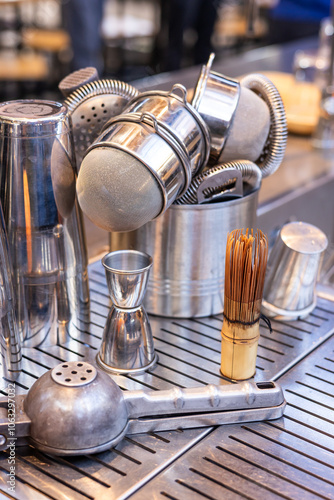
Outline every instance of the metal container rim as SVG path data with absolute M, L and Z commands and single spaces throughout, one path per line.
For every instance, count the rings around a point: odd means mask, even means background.
M 174 210 L 193 211 L 197 211 L 214 210 L 223 208 L 224 206 L 229 207 L 235 205 L 240 205 L 246 203 L 250 198 L 258 196 L 259 188 L 240 198 L 237 198 L 233 200 L 217 202 L 213 203 L 201 204 L 184 204 L 180 205 L 174 204 L 171 205 L 168 210 Z

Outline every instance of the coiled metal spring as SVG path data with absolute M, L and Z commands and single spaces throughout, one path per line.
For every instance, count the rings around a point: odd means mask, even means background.
M 286 147 L 288 132 L 285 109 L 280 95 L 277 89 L 270 79 L 264 75 L 255 73 L 247 75 L 240 80 L 241 85 L 257 93 L 267 104 L 269 108 L 271 124 L 267 141 L 262 153 L 257 163 L 261 170 L 263 179 L 276 171 L 280 165 L 283 159 Z

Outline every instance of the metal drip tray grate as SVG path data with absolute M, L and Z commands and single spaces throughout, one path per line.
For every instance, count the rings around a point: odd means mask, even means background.
M 289 323 L 273 322 L 273 334 L 262 324 L 260 345 L 258 353 L 256 380 L 279 379 L 285 389 L 288 406 L 284 419 L 270 423 L 224 426 L 217 429 L 202 429 L 144 434 L 126 438 L 114 449 L 89 457 L 65 458 L 52 458 L 29 447 L 16 447 L 16 481 L 15 494 L 8 491 L 8 454 L 2 452 L 0 462 L 0 488 L 8 498 L 27 499 L 66 499 L 157 498 L 254 498 L 333 498 L 333 486 L 329 479 L 333 470 L 328 466 L 333 448 L 333 375 L 334 369 L 333 344 L 330 338 L 334 330 L 334 303 L 319 298 L 317 307 L 307 319 Z M 153 371 L 135 376 L 112 376 L 123 389 L 165 389 L 173 386 L 190 387 L 211 383 L 218 384 L 228 383 L 220 374 L 220 335 L 222 316 L 185 320 L 150 317 L 159 362 Z M 24 348 L 23 353 L 23 370 L 16 383 L 16 394 L 25 393 L 39 376 L 62 361 L 79 360 L 95 361 L 110 304 L 102 266 L 99 262 L 90 266 L 91 316 L 84 329 L 76 329 L 70 340 L 65 344 L 48 348 Z M 8 382 L 1 380 L 1 394 L 7 395 Z M 281 484 L 281 476 L 287 478 Z M 219 481 L 225 484 L 222 490 Z
M 180 460 L 134 495 L 134 499 L 167 498 L 176 500 L 211 499 L 233 499 L 237 498 L 258 500 L 282 498 L 287 499 L 334 499 L 334 493 L 334 389 L 334 336 L 280 379 L 280 383 L 285 390 L 287 405 L 284 417 L 276 421 L 219 427 L 184 455 Z

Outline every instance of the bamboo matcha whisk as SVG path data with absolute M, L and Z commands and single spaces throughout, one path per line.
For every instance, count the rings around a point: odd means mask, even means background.
M 228 234 L 226 249 L 225 272 L 224 305 L 224 317 L 222 331 L 222 342 L 221 371 L 224 376 L 234 380 L 242 380 L 254 376 L 259 335 L 259 325 L 261 306 L 268 253 L 268 242 L 267 237 L 262 231 L 257 230 L 254 235 L 253 230 L 247 229 L 244 235 L 243 229 L 237 229 Z

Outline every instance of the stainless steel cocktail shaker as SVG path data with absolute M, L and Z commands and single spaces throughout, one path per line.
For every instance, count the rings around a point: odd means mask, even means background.
M 18 329 L 15 307 L 16 302 L 13 284 L 13 276 L 11 261 L 8 248 L 8 243 L 2 209 L 0 204 L 0 370 L 1 376 L 7 379 L 15 379 L 20 372 L 22 356 L 21 349 L 21 341 Z
M 87 261 L 82 223 L 76 200 L 76 173 L 71 126 L 66 107 L 57 102 L 37 100 L 18 100 L 0 104 L 0 196 L 3 209 L 14 273 L 14 286 L 17 296 L 17 312 L 20 332 L 25 346 L 50 345 L 65 341 L 73 329 L 73 336 L 77 330 L 79 318 L 86 313 L 89 300 L 87 273 Z

